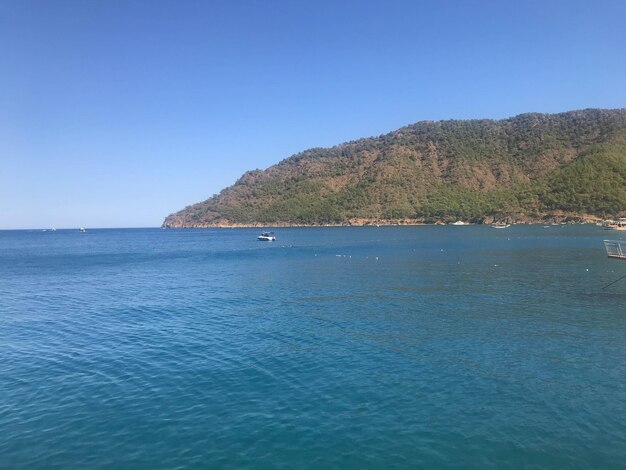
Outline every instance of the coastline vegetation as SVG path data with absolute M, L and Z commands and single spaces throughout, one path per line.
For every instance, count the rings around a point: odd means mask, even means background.
M 551 215 L 613 217 L 623 214 L 626 207 L 626 110 L 603 110 L 592 109 L 558 114 L 525 114 L 504 120 L 484 120 L 421 122 L 375 138 L 366 138 L 329 148 L 314 148 L 295 155 L 267 169 L 247 172 L 232 186 L 203 202 L 190 206 L 164 219 L 165 227 L 195 227 L 241 225 L 337 225 L 365 221 L 410 221 L 425 223 L 447 222 L 458 219 L 475 221 L 496 220 L 542 220 Z

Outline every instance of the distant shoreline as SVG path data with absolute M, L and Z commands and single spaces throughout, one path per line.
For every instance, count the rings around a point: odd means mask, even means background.
M 162 224 L 171 227 L 261 227 L 270 224 L 277 226 L 312 226 L 417 225 L 455 222 L 459 219 L 472 223 L 561 223 L 594 222 L 610 216 L 626 217 L 622 177 L 626 163 L 622 157 L 626 151 L 626 109 L 586 109 L 554 114 L 528 113 L 497 120 L 475 120 L 421 121 L 377 137 L 367 137 L 326 148 L 312 148 L 293 155 L 263 170 L 258 169 L 245 172 L 235 183 L 209 198 L 167 216 Z
M 520 216 L 513 217 L 509 216 L 495 217 L 491 216 L 478 219 L 463 220 L 463 219 L 449 220 L 425 221 L 417 219 L 400 219 L 394 220 L 386 219 L 382 220 L 361 218 L 350 220 L 344 223 L 328 224 L 303 224 L 284 222 L 261 223 L 257 222 L 247 224 L 223 222 L 203 224 L 186 225 L 182 224 L 178 225 L 164 224 L 160 227 L 169 229 L 204 228 L 255 228 L 274 227 L 278 228 L 299 227 L 336 227 L 397 226 L 433 226 L 450 225 L 457 220 L 461 220 L 469 225 L 490 225 L 496 223 L 503 223 L 521 225 L 572 224 L 595 224 L 606 219 L 586 214 L 582 215 L 547 214 L 541 218 Z

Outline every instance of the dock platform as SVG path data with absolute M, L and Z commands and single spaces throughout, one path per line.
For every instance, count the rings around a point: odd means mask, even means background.
M 624 259 L 626 260 L 626 241 L 614 240 L 604 240 L 605 249 L 606 249 L 607 256 L 611 258 Z

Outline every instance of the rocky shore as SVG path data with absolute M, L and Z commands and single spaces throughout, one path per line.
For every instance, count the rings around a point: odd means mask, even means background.
M 212 223 L 185 224 L 182 220 L 170 220 L 162 225 L 163 228 L 253 228 L 276 227 L 296 227 L 367 226 L 401 226 L 424 225 L 446 225 L 455 221 L 451 219 L 414 219 L 408 218 L 394 219 L 353 218 L 343 223 L 331 224 L 301 224 L 285 222 L 278 222 L 264 223 L 260 222 L 244 223 L 233 223 L 225 219 Z M 497 223 L 516 224 L 551 224 L 555 223 L 578 224 L 593 224 L 603 221 L 601 217 L 585 214 L 564 213 L 560 212 L 547 213 L 536 216 L 530 216 L 523 214 L 513 214 L 497 216 L 486 216 L 463 221 L 472 224 L 493 224 Z

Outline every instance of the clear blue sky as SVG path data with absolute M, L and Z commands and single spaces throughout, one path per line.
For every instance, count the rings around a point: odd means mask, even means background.
M 503 118 L 529 111 L 555 112 L 592 107 L 613 108 L 626 107 L 626 2 L 622 0 L 408 1 L 235 1 L 0 0 L 0 228 L 158 226 L 167 214 L 204 199 L 233 183 L 246 170 L 269 166 L 301 150 L 385 133 L 407 124 L 427 119 Z

